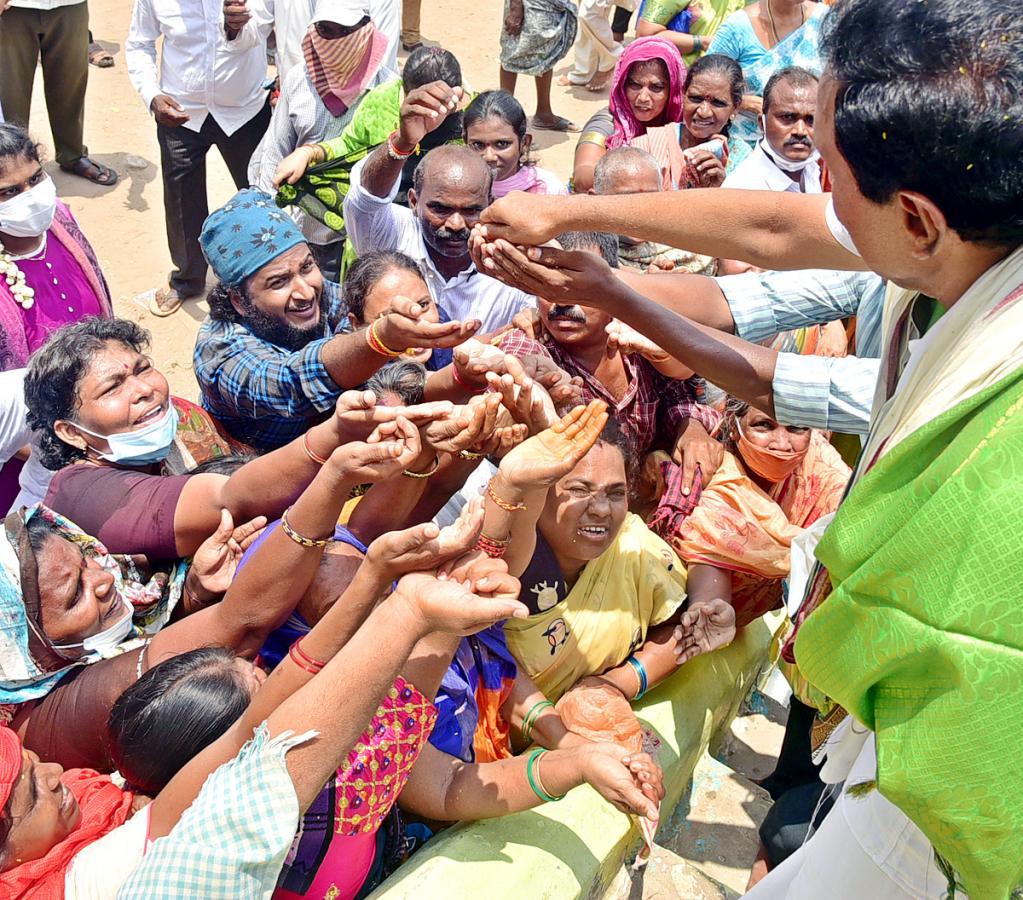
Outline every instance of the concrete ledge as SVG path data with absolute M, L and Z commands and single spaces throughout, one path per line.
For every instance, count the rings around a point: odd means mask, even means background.
M 547 898 L 561 900 L 602 896 L 626 859 L 631 859 L 642 840 L 631 819 L 608 804 L 587 784 L 571 792 L 563 801 L 501 818 L 455 825 L 437 837 L 371 895 L 371 900 L 438 898 L 453 900 L 470 897 L 492 900 L 499 898 Z M 666 796 L 661 809 L 661 834 L 675 834 L 684 818 L 686 805 L 679 806 L 698 760 L 710 744 L 716 741 L 731 721 L 766 660 L 773 633 L 783 618 L 779 610 L 747 626 L 732 645 L 722 651 L 695 659 L 650 693 L 637 707 L 639 717 L 661 741 L 657 754 L 665 774 Z

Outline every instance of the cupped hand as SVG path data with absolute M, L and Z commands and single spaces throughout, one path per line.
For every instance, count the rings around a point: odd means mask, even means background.
M 584 777 L 602 796 L 623 812 L 644 817 L 654 824 L 659 820 L 658 804 L 663 796 L 663 775 L 659 766 L 645 753 L 630 753 L 614 743 L 595 743 L 581 749 L 584 761 Z
M 453 364 L 461 381 L 474 387 L 481 387 L 486 384 L 485 375 L 491 371 L 504 372 L 504 353 L 496 346 L 472 338 L 457 346 L 453 352 Z
M 429 321 L 423 317 L 425 310 L 417 301 L 401 296 L 393 298 L 390 311 L 376 321 L 376 335 L 386 347 L 395 350 L 456 347 L 469 339 L 479 330 L 481 323 L 477 318 L 463 321 L 454 320 L 442 323 Z
M 497 425 L 497 416 L 501 404 L 500 397 L 496 395 L 487 395 L 474 404 L 457 407 L 452 415 L 443 419 L 437 419 L 426 424 L 421 430 L 424 440 L 437 450 L 442 452 L 457 453 L 463 450 L 470 450 L 493 436 Z
M 670 358 L 669 354 L 647 337 L 621 321 L 614 319 L 606 327 L 609 352 L 616 351 L 639 354 L 651 362 L 664 362 Z
M 460 581 L 450 578 L 442 580 L 432 574 L 420 572 L 407 574 L 399 581 L 394 596 L 398 602 L 404 603 L 414 618 L 421 635 L 438 631 L 462 635 L 473 634 L 508 618 L 525 618 L 528 612 L 526 606 L 510 596 L 511 590 L 507 584 L 502 584 L 500 592 L 493 594 L 482 588 L 474 591 Z
M 510 416 L 513 422 L 525 425 L 530 435 L 535 435 L 554 424 L 558 418 L 554 403 L 550 395 L 541 384 L 528 375 L 521 362 L 515 356 L 507 355 L 505 361 L 505 372 L 501 376 L 491 371 L 487 376 L 487 383 L 500 397 L 501 403 Z
M 341 394 L 336 404 L 332 422 L 334 427 L 336 444 L 341 445 L 347 442 L 364 440 L 379 423 L 395 421 L 400 415 L 412 422 L 419 423 L 450 415 L 455 407 L 448 401 L 435 401 L 407 407 L 396 407 L 378 406 L 376 395 L 371 391 L 350 390 Z
M 688 163 L 695 175 L 698 186 L 706 188 L 720 187 L 726 177 L 725 166 L 722 160 L 708 150 L 693 150 L 688 157 Z
M 231 513 L 226 508 L 221 510 L 221 519 L 216 531 L 199 546 L 192 558 L 191 565 L 193 571 L 203 589 L 213 594 L 222 594 L 228 589 L 244 552 L 261 534 L 267 523 L 266 516 L 259 516 L 235 527 Z
M 681 665 L 702 653 L 707 653 L 728 645 L 734 639 L 736 631 L 735 620 L 735 611 L 731 604 L 720 598 L 715 598 L 684 612 L 673 634 L 677 663 Z
M 549 428 L 530 438 L 510 451 L 501 462 L 500 473 L 513 484 L 528 489 L 552 484 L 572 470 L 596 442 L 608 418 L 606 402 L 594 400 L 587 406 L 578 406 Z
M 442 529 L 433 523 L 425 523 L 400 531 L 388 532 L 380 536 L 369 545 L 366 559 L 379 567 L 389 581 L 413 571 L 434 571 L 440 566 L 469 552 L 475 544 L 483 523 L 484 512 L 482 502 L 466 505 L 461 516 L 450 525 Z
M 163 93 L 154 97 L 150 107 L 157 122 L 167 127 L 173 128 L 182 125 L 190 120 L 190 116 L 184 112 L 183 107 L 173 98 Z
M 410 466 L 421 453 L 421 443 L 418 429 L 404 416 L 399 415 L 395 420 L 378 424 L 364 442 L 353 441 L 335 449 L 328 462 L 333 469 L 341 474 L 344 479 L 358 483 L 377 483 L 399 474 Z

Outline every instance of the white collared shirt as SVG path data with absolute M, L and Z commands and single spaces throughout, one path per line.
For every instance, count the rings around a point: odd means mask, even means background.
M 778 167 L 758 143 L 754 150 L 726 177 L 722 187 L 750 190 L 767 190 L 783 192 L 795 192 L 813 194 L 822 192 L 821 181 L 821 169 L 818 161 L 809 162 L 804 169 L 800 180 L 794 181 L 789 174 Z
M 536 306 L 536 298 L 480 272 L 473 264 L 447 281 L 436 268 L 428 253 L 419 222 L 411 210 L 393 203 L 400 184 L 400 175 L 386 198 L 380 198 L 370 193 L 361 186 L 361 175 L 368 156 L 355 166 L 351 174 L 351 185 L 344 202 L 344 217 L 348 235 L 359 255 L 376 250 L 400 251 L 419 262 L 434 301 L 454 320 L 478 319 L 482 321 L 482 333 L 492 332 L 509 323 L 519 310 Z
M 273 25 L 273 0 L 252 0 L 247 4 L 252 18 L 232 41 L 228 41 L 224 32 L 222 0 L 136 0 L 125 50 L 129 78 L 148 110 L 157 94 L 166 94 L 178 102 L 191 119 L 183 126 L 197 132 L 210 114 L 227 135 L 232 134 L 257 114 L 266 102 L 268 93 L 262 88 L 267 76 L 266 39 Z M 161 64 L 157 70 L 156 40 L 163 36 Z
M 11 6 L 17 8 L 21 8 L 41 10 L 45 11 L 66 6 L 75 5 L 85 0 L 12 0 Z M 3 121 L 1 117 L 0 121 Z

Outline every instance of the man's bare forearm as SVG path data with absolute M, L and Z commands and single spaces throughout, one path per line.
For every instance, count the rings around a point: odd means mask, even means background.
M 608 298 L 614 302 L 602 306 L 618 318 L 653 340 L 665 351 L 728 393 L 736 396 L 769 414 L 773 414 L 773 381 L 778 354 L 773 350 L 747 342 L 735 336 L 692 321 L 639 294 L 624 283 L 617 281 L 608 286 Z
M 829 196 L 762 191 L 723 190 L 711 188 L 614 196 L 577 195 L 559 204 L 560 230 L 593 230 L 622 234 L 720 258 L 739 259 L 766 269 L 826 268 L 864 270 L 863 260 L 843 248 L 830 233 L 823 213 Z
M 403 161 L 392 157 L 388 153 L 385 145 L 379 147 L 370 154 L 361 170 L 361 184 L 364 190 L 376 197 L 385 198 L 389 196 L 391 190 L 401 173 L 403 166 Z
M 620 280 L 635 291 L 669 310 L 699 323 L 724 332 L 734 333 L 735 324 L 726 297 L 714 278 L 698 275 L 675 273 L 642 273 L 632 269 L 617 269 L 616 274 Z

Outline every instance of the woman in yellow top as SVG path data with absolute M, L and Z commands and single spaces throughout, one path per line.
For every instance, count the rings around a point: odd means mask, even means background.
M 744 8 L 747 0 L 646 0 L 636 27 L 637 37 L 658 35 L 676 45 L 683 55 L 686 65 L 690 65 L 706 50 L 723 20 L 732 13 Z M 688 25 L 684 28 L 675 24 L 679 17 L 688 18 Z
M 627 508 L 631 452 L 614 422 L 604 427 L 604 403 L 594 400 L 585 412 L 593 446 L 582 456 L 561 452 L 544 432 L 507 453 L 488 488 L 484 533 L 522 582 L 521 600 L 530 610 L 527 619 L 506 621 L 505 632 L 510 651 L 548 699 L 556 700 L 581 679 L 597 674 L 632 701 L 693 656 L 729 644 L 735 633 L 735 614 L 728 602 L 729 574 L 706 564 L 686 567 L 671 548 Z

